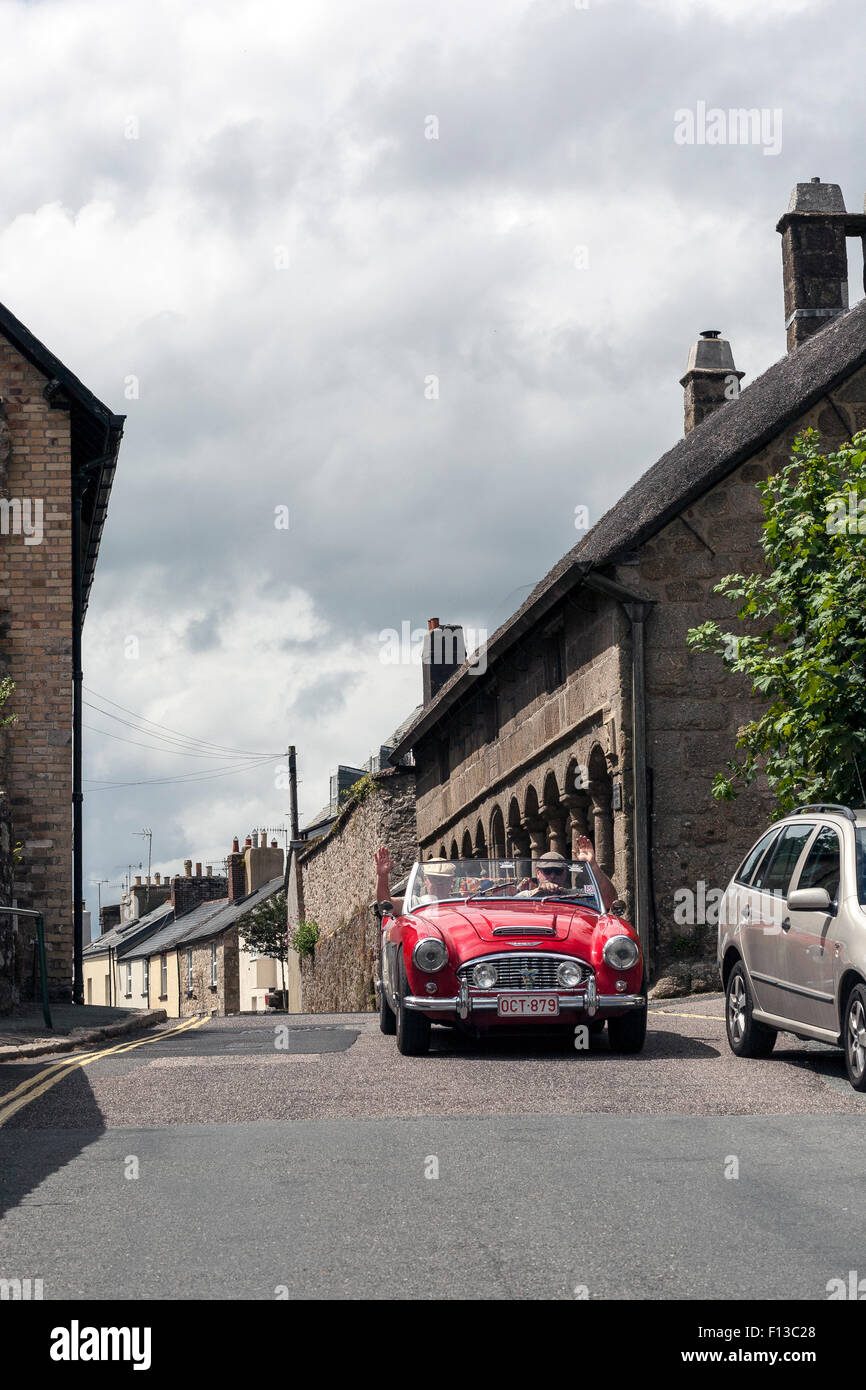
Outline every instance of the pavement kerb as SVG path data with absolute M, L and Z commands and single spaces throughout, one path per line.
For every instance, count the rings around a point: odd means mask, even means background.
M 42 1038 L 38 1042 L 7 1045 L 0 1043 L 0 1061 L 4 1061 L 72 1051 L 105 1040 L 147 1029 L 165 1021 L 168 1016 L 163 1008 L 135 1014 L 132 1018 L 93 1029 L 74 1029 L 70 1034 L 55 1038 Z

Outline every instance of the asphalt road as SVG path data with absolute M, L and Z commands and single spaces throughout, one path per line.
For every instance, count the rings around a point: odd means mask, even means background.
M 586 1054 L 542 1037 L 473 1044 L 437 1028 L 428 1058 L 402 1058 L 371 1016 L 242 1017 L 122 1043 L 92 1056 L 0 1065 L 0 1278 L 42 1278 L 45 1298 L 486 1298 L 490 1299 L 673 1298 L 826 1299 L 828 1281 L 866 1268 L 863 1099 L 848 1087 L 841 1054 L 784 1036 L 768 1061 L 737 1061 L 726 1046 L 720 996 L 700 996 L 653 1006 L 646 1050 L 637 1058 L 614 1057 L 602 1037 Z

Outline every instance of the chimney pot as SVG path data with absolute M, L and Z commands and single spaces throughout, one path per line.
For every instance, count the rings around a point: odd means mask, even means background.
M 211 877 L 213 873 L 212 865 L 206 865 L 205 870 L 206 876 Z
M 161 883 L 161 875 L 158 871 L 154 876 L 155 884 L 160 885 Z
M 186 877 L 192 877 L 192 860 L 187 858 L 184 862 L 184 871 Z
M 239 853 L 239 842 L 238 837 L 234 837 L 232 844 L 232 853 Z
M 142 886 L 142 875 L 135 875 L 135 882 L 136 886 Z
M 202 866 L 201 862 L 196 862 L 195 869 L 195 873 L 196 877 L 202 877 Z

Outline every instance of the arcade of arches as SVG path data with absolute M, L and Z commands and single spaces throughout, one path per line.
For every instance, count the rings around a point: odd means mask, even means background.
M 470 819 L 452 828 L 448 840 L 424 849 L 424 858 L 480 858 L 506 856 L 536 857 L 550 849 L 576 858 L 578 838 L 585 835 L 593 842 L 597 862 L 606 874 L 615 880 L 613 817 L 613 785 L 605 754 L 597 743 L 584 767 L 573 756 L 559 775 L 551 768 L 539 779 L 530 779 L 507 795 L 491 798 L 489 804 L 479 807 Z

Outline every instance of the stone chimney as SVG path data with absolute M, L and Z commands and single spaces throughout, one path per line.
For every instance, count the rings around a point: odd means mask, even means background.
M 739 395 L 739 383 L 745 373 L 736 370 L 730 343 L 722 337 L 719 330 L 704 330 L 690 350 L 686 373 L 679 381 L 684 390 L 684 431 L 687 436 L 712 411 Z
M 100 923 L 101 935 L 120 925 L 121 917 L 121 905 L 119 904 L 109 904 L 103 905 L 100 915 Z
M 283 851 L 275 842 L 269 848 L 264 833 L 261 837 L 261 842 L 245 849 L 246 892 L 251 893 L 274 878 L 281 877 L 283 873 Z
M 228 891 L 229 900 L 234 901 L 245 896 L 247 891 L 246 884 L 246 869 L 244 853 L 240 852 L 238 839 L 234 838 L 231 852 L 227 857 Z
M 440 625 L 439 618 L 433 618 L 428 621 L 428 630 L 425 636 L 422 656 L 423 702 L 425 708 L 435 698 L 441 688 L 450 677 L 467 660 L 462 626 L 457 624 Z
M 840 186 L 823 182 L 817 176 L 808 183 L 798 183 L 792 192 L 787 211 L 777 225 L 782 241 L 785 318 L 788 352 L 792 351 L 833 319 L 848 310 L 848 276 L 846 238 L 846 211 Z
M 171 883 L 171 902 L 178 919 L 202 903 L 223 900 L 230 896 L 229 883 L 225 877 L 215 876 L 193 875 L 191 872 L 175 876 Z

